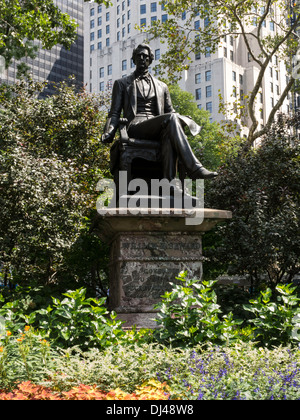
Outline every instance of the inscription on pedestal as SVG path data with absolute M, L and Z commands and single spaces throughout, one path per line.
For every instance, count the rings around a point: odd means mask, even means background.
M 112 248 L 111 278 L 112 282 L 111 286 L 118 297 L 112 304 L 120 311 L 124 312 L 141 311 L 152 311 L 154 304 L 158 302 L 162 295 L 171 288 L 170 282 L 176 282 L 176 278 L 181 270 L 186 270 L 192 275 L 201 279 L 202 271 L 202 247 L 201 234 L 197 234 L 148 232 L 144 234 L 131 233 L 117 235 Z M 117 277 L 121 280 L 117 291 Z

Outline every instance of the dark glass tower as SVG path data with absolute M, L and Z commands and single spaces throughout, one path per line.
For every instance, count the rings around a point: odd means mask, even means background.
M 54 0 L 54 2 L 63 12 L 68 14 L 71 18 L 75 19 L 79 26 L 77 30 L 78 37 L 75 43 L 71 46 L 70 51 L 59 45 L 58 45 L 49 50 L 44 50 L 40 49 L 36 58 L 32 60 L 27 58 L 22 59 L 30 68 L 30 72 L 34 81 L 48 81 L 47 87 L 39 97 L 44 97 L 53 94 L 55 90 L 53 85 L 59 82 L 67 79 L 70 75 L 74 75 L 76 79 L 76 83 L 79 87 L 83 85 L 83 6 L 83 0 Z M 10 66 L 2 79 L 4 82 L 13 83 L 17 81 L 17 66 L 18 62 L 14 61 Z

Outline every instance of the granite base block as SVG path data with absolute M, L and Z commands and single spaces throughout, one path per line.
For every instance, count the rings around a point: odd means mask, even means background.
M 99 236 L 110 243 L 110 272 L 109 309 L 114 311 L 118 314 L 118 318 L 125 322 L 124 327 L 129 327 L 135 325 L 139 328 L 156 328 L 154 306 L 161 300 L 161 296 L 172 288 L 171 283 L 176 283 L 176 278 L 181 271 L 187 271 L 189 277 L 202 278 L 202 237 L 204 233 L 221 221 L 224 221 L 231 217 L 231 213 L 212 209 L 211 213 L 207 212 L 201 224 L 192 226 L 186 224 L 183 218 L 187 215 L 165 214 L 133 215 L 129 213 L 99 216 L 98 227 Z

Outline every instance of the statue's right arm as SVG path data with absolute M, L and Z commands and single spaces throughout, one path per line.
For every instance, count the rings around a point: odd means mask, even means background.
M 101 139 L 102 143 L 110 143 L 113 141 L 116 131 L 118 127 L 120 117 L 123 106 L 123 91 L 121 83 L 118 80 L 114 82 L 112 94 L 112 101 L 110 110 Z

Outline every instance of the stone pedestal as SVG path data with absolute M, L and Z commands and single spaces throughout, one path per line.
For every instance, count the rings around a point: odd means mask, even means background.
M 108 214 L 98 217 L 98 235 L 103 239 L 111 244 L 110 265 L 109 309 L 117 312 L 118 318 L 125 321 L 124 327 L 138 326 L 136 327 L 152 328 L 156 327 L 154 305 L 159 302 L 164 292 L 171 289 L 170 282 L 176 282 L 176 278 L 181 271 L 188 271 L 189 275 L 195 278 L 202 278 L 202 235 L 211 229 L 218 223 L 231 218 L 231 212 L 212 209 L 184 210 L 179 214 L 171 210 L 165 215 L 166 211 L 158 210 L 156 214 L 144 212 L 136 215 L 132 214 L 129 209 L 117 209 Z

